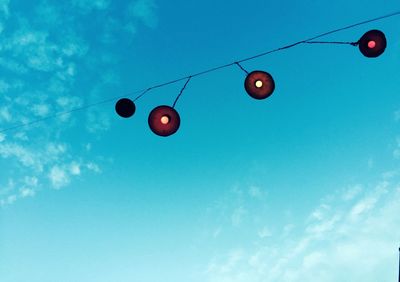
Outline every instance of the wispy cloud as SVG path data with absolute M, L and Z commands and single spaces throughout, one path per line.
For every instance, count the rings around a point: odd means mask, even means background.
M 2 38 L 0 45 L 0 67 L 3 71 L 0 80 L 1 105 L 0 110 L 0 127 L 5 128 L 43 118 L 56 113 L 68 111 L 109 97 L 109 88 L 119 86 L 121 74 L 116 66 L 121 60 L 120 54 L 113 49 L 113 44 L 132 44 L 130 31 L 142 25 L 154 27 L 157 22 L 154 2 L 141 0 L 119 3 L 108 0 L 72 0 L 57 2 L 44 0 L 37 4 L 33 10 L 28 12 L 15 6 L 10 6 L 10 0 L 0 0 L 0 31 Z M 109 113 L 93 107 L 79 121 L 75 116 L 68 114 L 12 132 L 0 133 L 0 162 L 7 163 L 3 172 L 14 180 L 11 187 L 5 178 L 0 180 L 0 187 L 7 187 L 0 196 L 1 205 L 14 203 L 18 199 L 31 197 L 37 194 L 40 189 L 51 188 L 59 189 L 72 183 L 73 179 L 88 173 L 100 173 L 103 168 L 98 164 L 94 149 L 83 152 L 64 141 L 64 133 L 73 128 L 89 135 L 95 133 L 101 138 L 98 134 L 109 129 L 111 122 Z M 106 12 L 108 21 L 104 21 L 104 17 L 99 17 L 95 27 L 87 24 L 95 12 L 101 15 Z M 108 31 L 108 41 L 103 40 Z M 95 33 L 100 36 L 91 36 Z
M 9 6 L 10 0 L 0 0 L 0 14 L 2 14 L 4 18 L 8 18 L 9 14 Z
M 49 178 L 54 188 L 58 189 L 69 184 L 70 180 L 69 176 L 66 170 L 66 169 L 59 167 L 61 166 L 55 165 L 50 170 L 49 174 Z
M 362 192 L 363 188 L 362 185 L 354 185 L 356 186 L 349 187 L 345 192 L 342 197 L 343 200 L 348 201 L 352 200 L 353 199 Z
M 140 20 L 146 25 L 149 27 L 153 27 L 154 28 L 157 24 L 157 18 L 155 13 L 155 9 L 157 8 L 154 1 L 152 0 L 136 0 L 131 3 L 129 9 L 130 14 Z
M 81 9 L 85 12 L 89 12 L 93 10 L 104 10 L 108 8 L 110 4 L 110 0 L 72 0 L 73 5 Z
M 41 147 L 34 147 L 35 150 L 26 145 L 22 145 L 14 142 L 8 142 L 5 137 L 0 143 L 0 156 L 4 159 L 8 160 L 8 167 L 10 172 L 18 168 L 19 174 L 24 176 L 19 176 L 17 181 L 13 180 L 8 182 L 7 187 L 0 196 L 0 200 L 2 200 L 3 205 L 13 203 L 19 198 L 24 198 L 30 196 L 34 196 L 37 192 L 39 187 L 51 187 L 55 189 L 59 189 L 68 185 L 74 177 L 78 177 L 84 172 L 91 171 L 97 173 L 101 172 L 99 165 L 91 161 L 87 162 L 83 161 L 80 157 L 73 157 L 70 153 L 68 147 L 65 143 L 59 143 L 49 142 Z M 11 195 L 15 195 L 12 201 L 6 199 Z M 14 191 L 17 186 L 20 192 Z
M 207 281 L 218 282 L 226 281 L 235 282 L 251 281 L 255 282 L 268 281 L 388 281 L 396 279 L 397 248 L 400 236 L 398 226 L 400 226 L 400 188 L 397 184 L 397 178 L 389 182 L 384 178 L 371 189 L 361 189 L 360 185 L 350 187 L 339 194 L 330 195 L 329 200 L 324 199 L 308 216 L 303 226 L 298 226 L 295 234 L 288 235 L 295 226 L 292 224 L 284 226 L 281 231 L 282 236 L 271 242 L 251 248 L 243 246 L 240 256 L 233 256 L 229 250 L 227 255 L 221 255 L 212 259 L 205 271 L 207 275 Z
M 246 214 L 247 212 L 245 208 L 241 206 L 237 208 L 233 211 L 231 218 L 232 226 L 237 227 L 239 227 L 241 224 L 243 220 L 243 218 Z

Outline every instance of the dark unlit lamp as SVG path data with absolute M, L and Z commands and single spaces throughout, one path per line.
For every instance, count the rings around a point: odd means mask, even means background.
M 148 123 L 150 128 L 152 132 L 159 136 L 167 137 L 175 133 L 179 129 L 180 123 L 180 117 L 177 111 L 173 108 L 169 106 L 163 105 L 164 106 L 159 106 L 153 109 L 149 115 L 148 119 Z
M 371 30 L 367 32 L 360 38 L 360 39 L 358 43 L 359 45 L 359 49 L 364 56 L 370 58 L 374 58 L 379 56 L 384 53 L 385 49 L 386 49 L 387 43 L 386 38 L 384 33 L 378 30 Z
M 254 71 L 250 73 L 249 73 L 246 78 L 244 84 L 246 92 L 253 98 L 259 100 L 267 98 L 272 94 L 275 88 L 275 84 L 273 79 L 271 75 L 269 73 L 262 71 Z
M 132 116 L 135 113 L 136 107 L 133 101 L 127 98 L 123 98 L 119 100 L 118 101 L 115 106 L 115 109 L 118 115 L 124 118 L 128 118 Z

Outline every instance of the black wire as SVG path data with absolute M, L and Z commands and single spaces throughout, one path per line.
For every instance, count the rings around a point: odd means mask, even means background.
M 337 33 L 337 32 L 353 28 L 354 27 L 377 21 L 395 16 L 400 15 L 400 11 L 398 11 L 386 15 L 371 19 L 367 20 L 354 24 L 344 27 L 327 32 L 321 34 L 304 41 L 311 41 L 325 36 L 329 35 L 333 33 Z
M 133 100 L 133 102 L 137 101 L 139 99 L 143 96 L 152 89 L 150 88 L 148 88 L 145 90 Z
M 240 64 L 240 63 L 262 57 L 267 55 L 273 53 L 294 47 L 301 44 L 314 44 L 312 41 L 319 38 L 358 26 L 392 17 L 400 15 L 400 11 L 382 16 L 367 20 L 323 33 L 305 40 L 303 40 L 281 47 L 268 51 L 227 64 L 219 66 L 213 68 L 180 78 L 153 86 L 143 90 L 133 92 L 131 95 L 142 92 L 144 92 L 135 99 L 136 100 L 140 98 L 151 90 L 162 87 L 168 85 L 173 84 L 186 79 L 189 81 L 191 78 L 207 74 L 221 69 Z M 91 104 L 78 108 L 73 109 L 69 111 L 58 113 L 39 119 L 30 122 L 17 125 L 0 130 L 0 133 L 28 126 L 42 121 L 51 119 L 60 116 L 92 107 L 101 104 L 113 101 L 124 96 L 117 96 L 119 97 L 114 97 L 95 103 Z M 334 42 L 330 44 L 338 44 Z M 357 44 L 356 42 L 351 45 Z
M 186 82 L 182 88 L 180 92 L 176 98 L 173 104 L 172 108 L 175 108 L 175 106 L 177 102 L 186 88 L 192 77 L 193 76 L 189 76 L 189 77 Z
M 236 65 L 247 74 L 249 74 L 249 72 L 245 69 L 244 68 L 239 62 L 235 62 Z
M 300 44 L 303 44 L 325 36 L 345 30 L 350 29 L 354 27 L 381 20 L 387 18 L 395 16 L 400 15 L 400 11 L 389 14 L 368 20 L 367 20 L 354 24 L 350 25 L 340 28 L 327 32 L 318 35 L 305 40 L 302 40 L 283 47 L 278 48 L 273 50 L 262 53 L 248 58 L 243 59 L 238 61 L 239 63 L 243 62 L 257 58 L 276 52 L 291 48 Z
M 57 117 L 66 115 L 75 112 L 87 109 L 96 106 L 103 104 L 109 103 L 121 98 L 129 97 L 135 94 L 142 92 L 139 96 L 134 99 L 134 101 L 135 101 L 145 94 L 151 89 L 149 88 L 143 91 L 142 90 L 133 92 L 126 95 L 113 97 L 97 102 L 89 104 L 83 105 L 85 106 L 75 108 L 68 111 L 60 112 L 38 119 L 35 120 L 30 122 L 18 124 L 4 129 L 0 130 L 0 133 L 28 126 L 44 121 L 52 119 Z
M 329 41 L 306 41 L 308 42 L 304 42 L 304 44 L 338 44 L 349 45 L 356 46 L 360 43 L 356 42 L 345 42 Z

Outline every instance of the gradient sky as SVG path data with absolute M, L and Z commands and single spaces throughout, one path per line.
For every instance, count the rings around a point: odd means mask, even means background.
M 184 82 L 151 91 L 137 102 L 137 112 L 133 118 L 124 120 L 115 115 L 113 102 L 0 134 L 0 282 L 256 282 L 279 281 L 393 281 L 397 279 L 400 236 L 400 83 L 400 16 L 327 36 L 325 40 L 356 41 L 369 29 L 379 29 L 385 32 L 389 43 L 386 52 L 379 58 L 367 59 L 354 47 L 346 45 L 303 45 L 244 63 L 245 69 L 269 71 L 275 79 L 276 89 L 271 97 L 262 101 L 251 99 L 243 89 L 244 74 L 237 66 L 192 79 L 177 105 L 182 126 L 174 136 L 163 138 L 154 135 L 147 126 L 147 117 L 152 108 L 162 104 L 172 104 Z M 0 128 L 5 128 L 137 90 L 295 42 L 336 28 L 397 11 L 400 4 L 395 0 L 279 1 L 244 1 L 76 0 L 57 1 L 0 0 Z

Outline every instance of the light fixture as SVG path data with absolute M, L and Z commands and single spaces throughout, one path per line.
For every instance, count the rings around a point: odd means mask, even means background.
M 387 44 L 386 38 L 384 33 L 382 31 L 376 30 L 371 30 L 367 32 L 360 38 L 360 39 L 358 43 L 360 52 L 366 57 L 370 58 L 374 58 L 379 56 L 385 51 Z
M 132 116 L 135 113 L 136 107 L 133 101 L 127 98 L 123 98 L 119 100 L 118 101 L 115 106 L 115 109 L 118 115 L 124 118 L 128 118 Z
M 269 73 L 262 71 L 254 71 L 250 73 L 249 73 L 246 78 L 244 84 L 246 92 L 253 98 L 259 100 L 268 98 L 273 92 L 275 88 L 275 83 L 272 77 Z
M 180 117 L 177 111 L 173 108 L 169 106 L 164 105 L 154 108 L 150 113 L 148 118 L 148 122 L 149 126 L 153 133 L 160 136 L 166 137 L 171 135 L 175 133 L 179 129 L 180 123 Z

